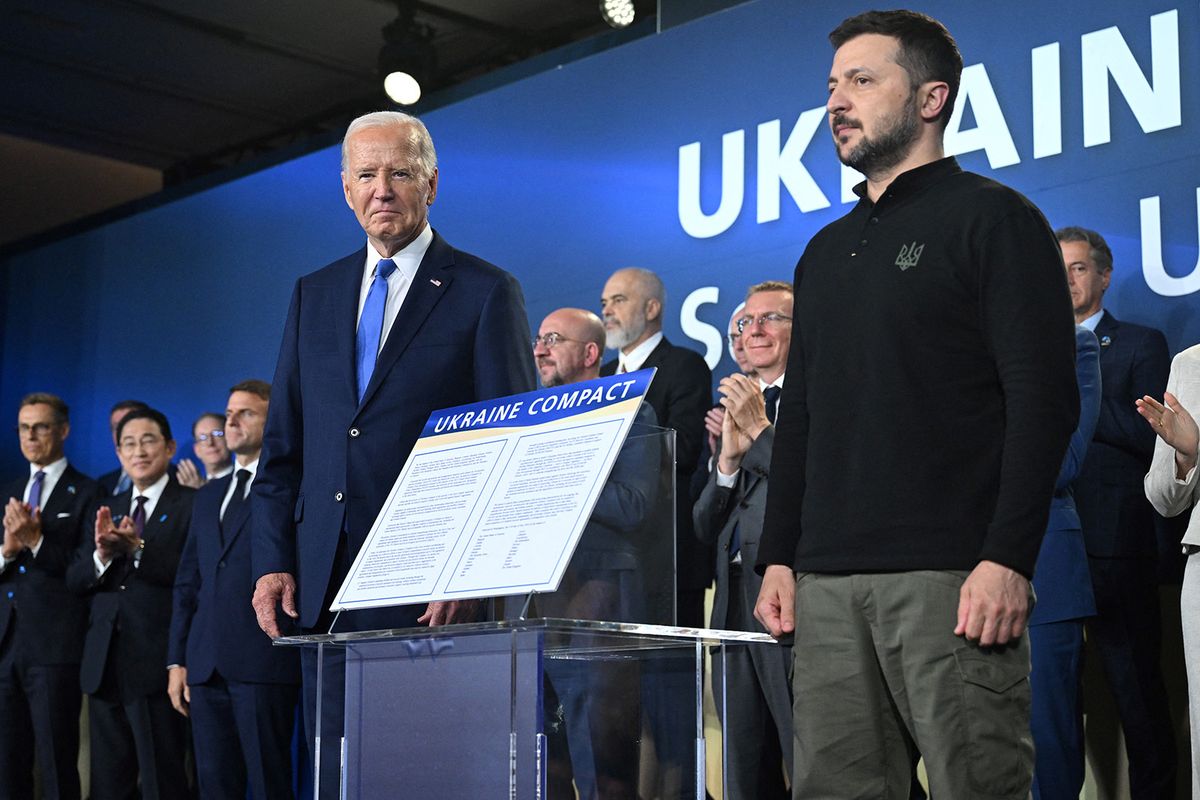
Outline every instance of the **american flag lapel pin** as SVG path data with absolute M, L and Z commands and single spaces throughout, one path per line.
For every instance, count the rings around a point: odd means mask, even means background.
M 435 278 L 431 278 L 430 283 L 437 287 L 441 287 L 442 284 L 441 281 Z

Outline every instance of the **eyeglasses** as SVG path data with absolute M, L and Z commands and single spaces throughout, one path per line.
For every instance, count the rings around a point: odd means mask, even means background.
M 32 425 L 24 424 L 19 424 L 15 429 L 20 436 L 27 436 L 31 434 L 36 438 L 41 438 L 45 436 L 52 430 L 57 427 L 57 424 L 45 423 L 36 423 Z
M 730 347 L 735 347 L 740 340 L 742 334 L 740 332 L 736 333 L 731 333 L 727 334 L 727 340 Z
M 786 322 L 790 322 L 793 318 L 775 312 L 771 312 L 755 316 L 748 316 L 740 318 L 736 323 L 739 334 L 745 333 L 746 329 L 757 323 L 764 327 L 773 327 L 780 326 Z
M 568 338 L 556 332 L 550 332 L 541 336 L 534 336 L 532 339 L 532 346 L 535 350 L 540 344 L 547 348 L 551 348 L 561 342 L 574 341 L 580 341 Z
M 152 450 L 166 441 L 163 437 L 151 434 L 147 434 L 138 439 L 131 438 L 122 440 L 119 444 L 120 451 L 124 453 L 131 453 L 140 449 Z
M 196 441 L 200 443 L 208 442 L 210 439 L 215 443 L 220 442 L 225 436 L 224 430 L 220 429 L 215 429 L 207 434 L 200 434 L 196 436 Z

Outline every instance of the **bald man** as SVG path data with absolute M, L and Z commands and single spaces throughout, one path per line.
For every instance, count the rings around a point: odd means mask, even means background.
M 661 457 L 654 437 L 630 436 L 617 460 L 577 546 L 557 592 L 537 597 L 537 612 L 544 617 L 632 622 L 646 621 L 644 564 L 653 546 L 649 535 L 660 528 L 650 524 L 659 486 Z M 636 797 L 641 715 L 641 672 L 636 662 L 589 663 L 576 660 L 550 660 L 545 668 L 551 685 L 547 700 L 548 719 L 562 718 L 566 741 L 552 735 L 547 770 L 551 797 L 573 796 L 572 780 L 581 797 Z M 606 335 L 598 315 L 584 309 L 566 308 L 554 311 L 544 319 L 533 342 L 535 362 L 542 384 L 549 388 L 598 378 Z M 642 403 L 636 422 L 653 426 L 654 418 L 650 405 Z

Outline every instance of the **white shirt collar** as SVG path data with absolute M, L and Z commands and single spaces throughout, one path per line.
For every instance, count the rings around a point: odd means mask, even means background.
M 143 490 L 139 490 L 136 485 L 132 487 L 132 492 L 130 502 L 130 515 L 136 507 L 135 500 L 138 496 L 144 496 L 147 498 L 144 507 L 148 519 L 162 495 L 170 478 L 169 471 L 162 476 L 155 483 Z
M 760 378 L 758 382 L 760 389 L 764 390 L 769 386 L 774 386 L 782 388 L 784 384 L 785 373 L 781 373 L 779 377 L 774 381 L 768 384 Z
M 235 462 L 233 469 L 234 476 L 234 480 L 236 483 L 236 475 L 237 471 L 244 469 L 250 472 L 249 482 L 252 483 L 256 476 L 260 458 L 256 458 L 251 462 L 245 465 L 244 466 Z
M 427 250 L 432 242 L 433 234 L 431 226 L 427 223 L 415 239 L 391 257 L 396 266 L 398 271 L 407 281 L 411 283 Z M 374 278 L 376 266 L 384 257 L 376 251 L 372 243 L 368 240 L 364 277 L 367 287 Z
M 38 471 L 43 471 L 45 474 L 43 481 L 43 485 L 51 481 L 57 481 L 65 471 L 68 462 L 65 456 L 48 465 L 44 466 L 39 466 L 29 462 L 31 480 Z
M 47 501 L 53 492 L 59 480 L 63 475 L 68 464 L 65 456 L 48 465 L 40 466 L 30 463 L 30 476 L 27 482 L 23 500 L 28 502 L 30 491 L 33 485 L 34 477 L 39 470 L 44 472 L 39 502 L 39 506 L 44 508 Z
M 1103 317 L 1105 312 L 1103 308 L 1098 311 L 1077 324 L 1086 328 L 1090 331 L 1095 332 L 1096 327 Z
M 658 331 L 627 354 L 618 349 L 618 371 L 633 372 L 640 369 L 651 353 L 664 338 L 663 331 Z
M 233 470 L 233 464 L 232 461 L 218 471 L 207 474 L 207 480 L 210 481 L 218 479 L 230 474 Z

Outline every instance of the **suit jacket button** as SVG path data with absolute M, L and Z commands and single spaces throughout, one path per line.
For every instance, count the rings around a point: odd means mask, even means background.
M 126 590 L 126 586 L 125 585 L 121 585 L 118 587 L 120 591 L 124 591 Z
M 353 438 L 357 438 L 360 434 L 359 428 L 353 427 L 349 429 L 349 436 Z
M 342 502 L 344 498 L 343 492 L 339 491 L 334 494 L 335 502 Z
M 218 568 L 221 569 L 225 568 L 226 564 L 225 560 L 221 560 L 218 564 Z

